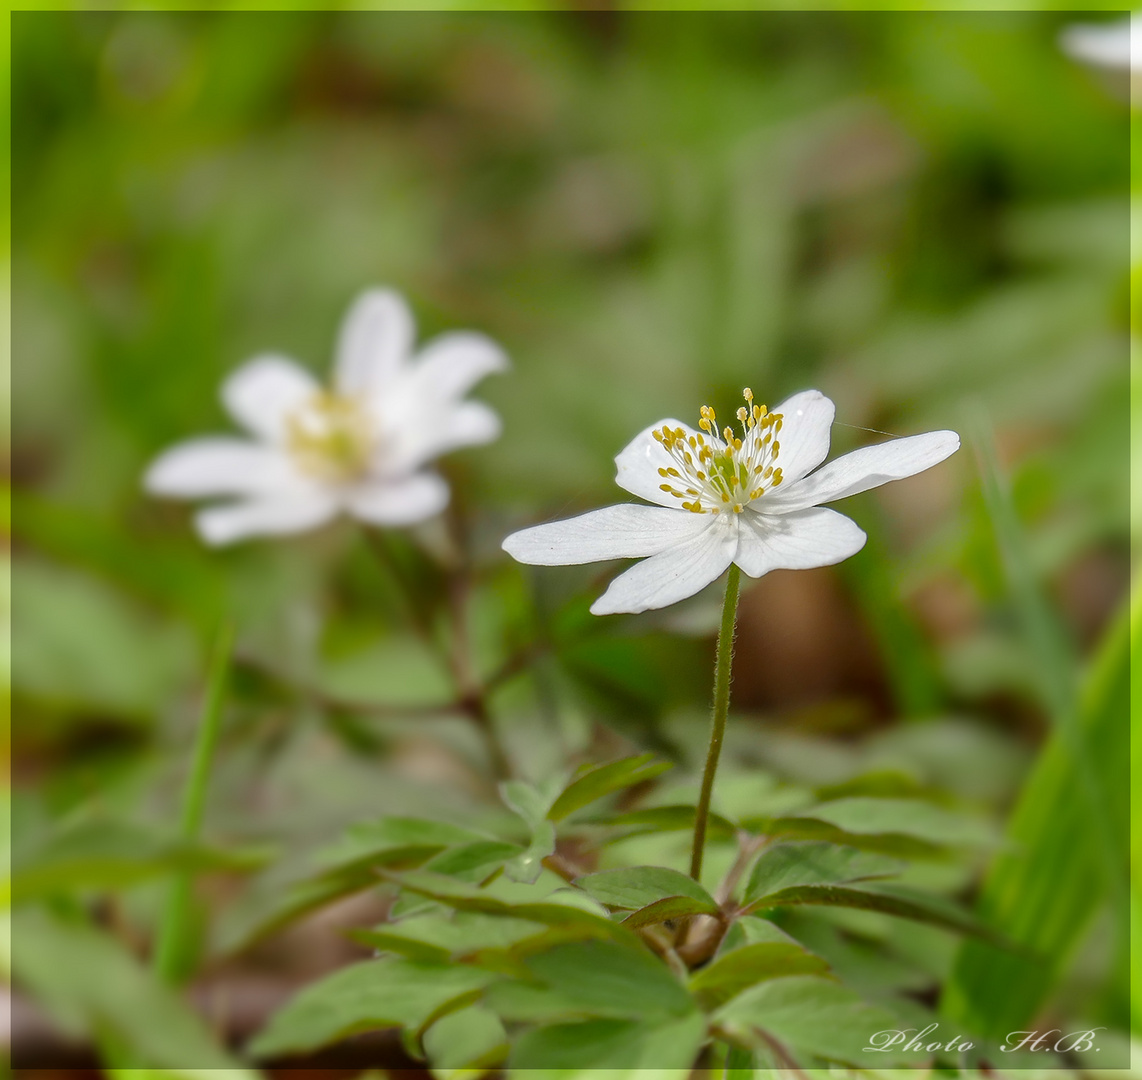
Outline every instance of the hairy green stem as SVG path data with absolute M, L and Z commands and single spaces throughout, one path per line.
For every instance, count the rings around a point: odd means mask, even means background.
M 203 709 L 196 734 L 191 770 L 183 800 L 180 827 L 180 839 L 186 846 L 195 843 L 200 833 L 211 766 L 220 731 L 233 636 L 232 626 L 224 625 L 220 630 L 214 646 Z M 190 953 L 187 941 L 193 875 L 192 871 L 180 871 L 172 883 L 161 918 L 154 956 L 154 969 L 167 982 L 177 982 L 185 974 Z
M 696 814 L 690 873 L 695 880 L 700 880 L 712 790 L 724 736 L 730 697 L 731 666 L 740 581 L 740 570 L 736 564 L 731 564 L 727 577 L 724 605 L 717 645 L 714 691 L 714 699 L 711 734 Z

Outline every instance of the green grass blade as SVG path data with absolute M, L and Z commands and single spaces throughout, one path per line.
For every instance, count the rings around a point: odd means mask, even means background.
M 228 625 L 220 629 L 211 662 L 202 716 L 196 735 L 191 771 L 184 797 L 179 835 L 188 843 L 196 842 L 201 828 L 212 761 L 220 732 L 234 630 Z M 188 939 L 193 875 L 184 871 L 173 879 L 160 924 L 154 958 L 155 971 L 168 982 L 176 982 L 186 973 L 191 961 L 191 950 Z
M 1094 837 L 1090 811 L 1066 732 L 1057 729 L 1042 753 L 1021 794 L 1008 828 L 1011 848 L 995 861 L 983 886 L 979 908 L 981 918 L 1010 939 L 1033 950 L 1038 960 L 1006 953 L 975 940 L 963 943 L 941 1004 L 948 1017 L 982 1035 L 1003 1035 L 1030 1022 L 1065 971 L 1105 895 L 1105 850 Z M 1111 830 L 1105 838 L 1118 849 L 1120 864 L 1125 865 L 1126 794 L 1129 789 L 1129 757 L 1124 751 L 1123 719 L 1129 715 L 1132 656 L 1139 643 L 1130 641 L 1142 624 L 1142 592 L 1137 591 L 1129 611 L 1124 611 L 1107 633 L 1093 662 L 1079 708 L 1079 723 L 1092 763 L 1102 780 Z M 1114 890 L 1116 924 L 1126 930 L 1125 896 Z

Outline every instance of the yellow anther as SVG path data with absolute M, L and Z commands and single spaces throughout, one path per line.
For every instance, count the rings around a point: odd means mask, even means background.
M 743 395 L 744 399 L 748 402 L 752 402 L 754 396 L 751 388 L 745 387 L 743 391 Z
M 744 424 L 746 422 L 748 415 L 747 411 L 745 407 L 739 407 L 736 414 L 740 422 Z
M 286 447 L 300 470 L 309 475 L 335 482 L 349 482 L 367 473 L 376 437 L 372 419 L 360 401 L 321 390 L 286 417 Z

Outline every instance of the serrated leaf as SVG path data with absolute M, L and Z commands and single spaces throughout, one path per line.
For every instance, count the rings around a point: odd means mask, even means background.
M 422 864 L 425 870 L 456 878 L 468 882 L 479 882 L 501 866 L 520 855 L 521 849 L 518 845 L 500 841 L 481 840 L 446 849 Z
M 719 956 L 710 964 L 694 973 L 689 982 L 690 989 L 704 1010 L 711 1011 L 752 986 L 768 979 L 798 975 L 824 974 L 828 969 L 828 963 L 796 944 L 771 942 L 747 945 Z
M 630 933 L 604 916 L 583 906 L 573 894 L 554 893 L 543 901 L 513 903 L 494 897 L 485 891 L 448 878 L 422 871 L 412 871 L 404 874 L 382 873 L 382 877 L 403 888 L 457 910 L 532 921 L 548 926 L 575 926 L 586 936 L 610 938 L 624 938 Z M 580 892 L 579 897 L 590 903 Z
M 615 791 L 652 779 L 673 766 L 669 762 L 653 761 L 654 755 L 649 753 L 612 762 L 590 769 L 572 781 L 556 799 L 547 812 L 548 819 L 556 822 L 561 821 L 577 810 Z
M 577 1023 L 552 1025 L 525 1032 L 516 1042 L 509 1059 L 510 1069 L 630 1069 L 634 1070 L 661 1069 L 680 1070 L 684 1076 L 691 1069 L 706 1038 L 705 1018 L 695 1013 L 666 1024 L 632 1020 L 594 1020 Z
M 743 820 L 742 827 L 748 831 L 780 840 L 810 840 L 826 842 L 911 860 L 947 861 L 952 856 L 945 846 L 899 833 L 878 833 L 864 834 L 848 832 L 830 823 L 814 817 L 762 817 Z
M 763 851 L 752 869 L 744 894 L 744 903 L 748 906 L 765 896 L 794 886 L 836 884 L 899 873 L 903 865 L 895 859 L 849 847 L 820 842 L 797 842 L 778 843 Z
M 589 819 L 588 823 L 657 833 L 675 831 L 693 831 L 697 809 L 689 805 L 671 805 L 669 806 L 653 807 L 616 814 L 600 815 Z M 712 840 L 732 839 L 737 831 L 734 824 L 726 818 L 715 813 L 710 813 L 707 826 L 707 837 Z M 624 835 L 614 839 L 624 839 Z
M 713 912 L 718 910 L 718 905 L 702 885 L 679 871 L 664 867 L 642 866 L 603 871 L 579 877 L 573 882 L 599 902 L 618 909 L 640 909 L 659 900 L 671 897 L 684 896 L 700 902 Z
M 715 1013 L 715 1020 L 726 1030 L 755 1045 L 765 1046 L 765 1040 L 758 1034 L 759 1028 L 787 1048 L 804 1055 L 856 1065 L 869 1065 L 862 1050 L 876 1032 L 900 1027 L 900 1021 L 886 1010 L 865 1004 L 857 996 L 834 981 L 807 975 L 765 981 L 735 997 Z M 878 1060 L 879 1066 L 890 1063 Z
M 446 1004 L 485 987 L 495 976 L 489 972 L 473 967 L 429 964 L 401 959 L 378 959 L 350 965 L 306 987 L 277 1012 L 248 1047 L 250 1053 L 261 1058 L 312 1050 L 354 1033 L 394 1026 L 417 1029 Z
M 636 940 L 630 945 L 607 941 L 589 941 L 564 944 L 524 959 L 529 980 L 500 983 L 490 991 L 489 1001 L 505 1019 L 538 1021 L 595 1017 L 638 1019 L 684 1015 L 694 1010 L 694 999 L 661 961 Z
M 544 932 L 546 926 L 536 922 L 511 918 L 461 912 L 433 913 L 413 916 L 397 922 L 383 924 L 373 929 L 352 932 L 354 939 L 378 948 L 396 952 L 411 958 L 443 963 L 484 950 L 504 949 Z
M 783 906 L 798 905 L 816 905 L 846 907 L 879 912 L 926 923 L 959 933 L 981 937 L 1002 948 L 1013 947 L 965 911 L 941 899 L 901 890 L 873 892 L 837 886 L 793 886 L 767 895 L 750 905 L 749 912 Z
M 712 915 L 719 913 L 717 905 L 690 897 L 681 895 L 666 897 L 639 909 L 623 919 L 623 925 L 635 929 L 683 917 L 703 914 Z
M 496 838 L 465 828 L 436 820 L 401 816 L 388 816 L 375 821 L 358 823 L 349 828 L 341 839 L 322 853 L 321 862 L 331 869 L 355 862 L 374 854 L 400 849 L 428 849 L 439 850 Z
M 996 843 L 996 832 L 987 822 L 951 812 L 922 799 L 850 797 L 823 804 L 801 811 L 799 816 L 816 818 L 851 833 L 864 834 L 901 834 L 938 844 L 977 845 L 982 846 Z
M 218 949 L 223 952 L 231 951 L 278 930 L 308 913 L 341 898 L 376 885 L 378 869 L 386 867 L 417 867 L 440 851 L 440 847 L 410 846 L 377 851 L 319 874 L 284 883 L 270 879 L 262 882 L 223 921 L 219 932 Z

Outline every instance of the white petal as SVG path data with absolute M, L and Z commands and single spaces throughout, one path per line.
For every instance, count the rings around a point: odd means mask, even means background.
M 589 512 L 574 518 L 531 527 L 509 535 L 503 542 L 502 548 L 520 562 L 535 565 L 570 565 L 622 558 L 639 558 L 656 554 L 673 545 L 679 544 L 702 532 L 713 523 L 713 516 L 675 509 L 637 504 L 621 504 Z
M 427 472 L 391 481 L 378 481 L 349 492 L 346 497 L 347 510 L 355 517 L 377 525 L 398 526 L 414 524 L 439 514 L 449 504 L 450 492 L 444 480 L 436 474 Z
M 591 612 L 597 615 L 617 613 L 635 613 L 667 606 L 693 595 L 718 577 L 732 563 L 738 541 L 738 530 L 734 515 L 721 514 L 714 516 L 708 528 L 677 545 L 673 545 L 635 565 L 615 579 L 607 590 L 591 607 Z M 708 515 L 690 515 L 696 518 Z
M 482 402 L 469 401 L 445 410 L 436 417 L 425 418 L 419 423 L 402 425 L 395 430 L 393 442 L 382 445 L 378 455 L 378 465 L 387 472 L 407 473 L 418 468 L 428 461 L 463 446 L 480 445 L 495 441 L 503 429 L 498 414 Z
M 788 488 L 783 484 L 779 489 L 766 493 L 759 502 L 765 513 L 784 513 L 848 497 L 891 481 L 908 477 L 923 471 L 946 459 L 960 447 L 959 435 L 951 431 L 937 431 L 889 441 L 859 449 L 834 460 Z
M 300 481 L 286 454 L 274 448 L 236 438 L 220 437 L 199 438 L 175 446 L 161 455 L 152 463 L 144 477 L 144 487 L 152 494 L 176 498 L 193 498 L 235 494 L 253 494 L 291 488 Z
M 830 445 L 830 433 L 835 413 L 834 403 L 817 389 L 794 394 L 772 410 L 783 415 L 782 429 L 778 437 L 780 449 L 776 464 L 782 468 L 783 486 L 798 481 L 827 458 Z
M 232 373 L 222 385 L 222 401 L 235 420 L 253 434 L 271 442 L 278 442 L 283 438 L 287 416 L 319 392 L 319 386 L 310 374 L 290 359 L 272 354 L 255 358 Z
M 652 432 L 665 425 L 674 428 L 682 428 L 688 437 L 697 434 L 695 430 L 675 419 L 666 419 L 644 429 L 614 458 L 617 468 L 616 483 L 630 493 L 654 503 L 676 509 L 680 501 L 660 489 L 664 481 L 657 469 L 674 467 L 676 463 L 658 441 L 653 438 Z
M 308 491 L 269 496 L 224 506 L 212 507 L 197 513 L 195 520 L 199 533 L 208 544 L 222 545 L 257 535 L 281 535 L 306 531 L 323 524 L 334 516 L 338 509 L 337 498 L 332 492 L 310 487 Z
M 787 514 L 769 515 L 757 514 L 748 508 L 740 515 L 739 542 L 734 562 L 750 577 L 760 577 L 774 569 L 806 569 L 835 564 L 853 555 L 864 546 L 866 535 L 853 521 L 838 513 L 819 506 Z
M 339 392 L 348 395 L 381 391 L 402 369 L 411 355 L 415 337 L 415 324 L 411 313 L 403 298 L 391 289 L 373 289 L 364 293 L 356 299 L 342 323 L 337 350 L 334 382 Z
M 509 365 L 504 351 L 490 338 L 476 332 L 463 331 L 444 334 L 431 341 L 420 353 L 408 378 L 435 400 L 460 398 L 488 374 L 505 371 Z
M 1094 24 L 1088 23 L 1073 24 L 1064 28 L 1060 36 L 1060 42 L 1064 51 L 1076 59 L 1099 67 L 1125 71 L 1142 66 L 1142 18 L 1128 17 L 1111 22 Z

